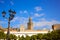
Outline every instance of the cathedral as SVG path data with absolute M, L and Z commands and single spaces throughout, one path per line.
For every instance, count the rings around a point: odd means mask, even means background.
M 20 25 L 20 26 L 19 30 L 18 28 L 9 28 L 10 32 L 10 34 L 14 34 L 14 35 L 22 37 L 21 36 L 27 37 L 26 36 L 26 35 L 30 36 L 39 34 L 42 33 L 40 34 L 45 34 L 49 32 L 51 32 L 51 31 L 51 30 L 33 30 L 33 24 L 32 19 L 33 18 L 29 17 L 27 25 L 27 30 L 24 25 Z M 60 24 L 54 24 L 56 25 L 52 25 L 52 29 L 54 29 L 52 31 L 54 30 L 60 30 Z M 1 30 L 5 32 L 3 33 L 7 33 L 8 28 L 7 30 L 7 28 L 2 28 L 2 26 L 0 26 L 0 32 Z
M 44 33 L 42 34 L 47 33 L 48 33 L 48 30 L 33 30 L 33 24 L 32 19 L 33 18 L 29 17 L 27 25 L 27 29 L 25 29 L 24 25 L 20 25 L 20 27 L 19 31 L 13 30 L 10 31 L 10 34 L 15 34 L 16 36 L 20 36 L 21 38 L 22 34 L 25 38 L 26 35 L 30 36 L 35 35 L 40 33 Z M 4 32 L 7 33 L 7 31 Z
M 27 24 L 27 29 L 25 29 L 24 25 L 21 25 L 20 27 L 20 31 L 28 31 L 29 29 L 29 31 L 33 30 L 33 23 L 31 18 L 29 16 L 29 22 Z
M 10 34 L 15 34 L 16 36 L 20 36 L 21 38 L 22 34 L 25 38 L 26 35 L 30 36 L 35 35 L 40 33 L 45 34 L 43 33 L 48 33 L 49 30 L 33 30 L 33 24 L 32 19 L 33 18 L 29 17 L 27 25 L 27 29 L 23 26 L 25 25 L 20 25 L 20 28 L 18 32 L 18 29 L 14 30 L 16 29 L 11 29 L 10 27 Z M 7 30 L 4 32 L 7 33 Z

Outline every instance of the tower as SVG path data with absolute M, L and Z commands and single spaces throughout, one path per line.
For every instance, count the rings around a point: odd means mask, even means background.
M 26 31 L 25 30 L 24 25 L 21 25 L 20 28 L 20 32 Z
M 33 29 L 33 25 L 31 17 L 29 17 L 28 28 L 28 30 L 32 30 Z

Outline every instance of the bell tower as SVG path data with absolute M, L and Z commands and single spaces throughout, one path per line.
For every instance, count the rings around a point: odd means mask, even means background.
M 28 30 L 32 30 L 33 29 L 33 25 L 31 17 L 29 17 L 28 28 Z

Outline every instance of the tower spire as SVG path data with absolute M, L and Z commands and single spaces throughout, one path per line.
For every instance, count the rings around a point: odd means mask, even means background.
M 29 17 L 28 28 L 28 30 L 32 30 L 33 29 L 32 25 L 33 25 L 31 17 Z
M 31 24 L 32 20 L 31 17 L 29 17 L 29 21 Z

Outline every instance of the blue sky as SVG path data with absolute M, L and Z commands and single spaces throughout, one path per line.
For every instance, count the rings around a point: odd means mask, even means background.
M 33 25 L 33 29 L 37 30 L 38 29 L 51 29 L 51 26 L 54 24 L 60 24 L 60 0 L 0 0 L 0 25 L 5 28 L 7 28 L 8 24 L 7 26 L 8 22 L 7 24 L 8 21 L 2 17 L 1 11 L 2 12 L 4 10 L 7 12 L 6 17 L 8 16 L 8 10 L 11 9 L 16 11 L 16 14 L 14 19 L 12 20 L 10 25 L 12 25 L 10 26 L 14 28 L 18 28 L 21 26 L 19 25 L 24 25 L 26 29 L 27 27 L 27 23 L 30 16 L 32 19 Z

